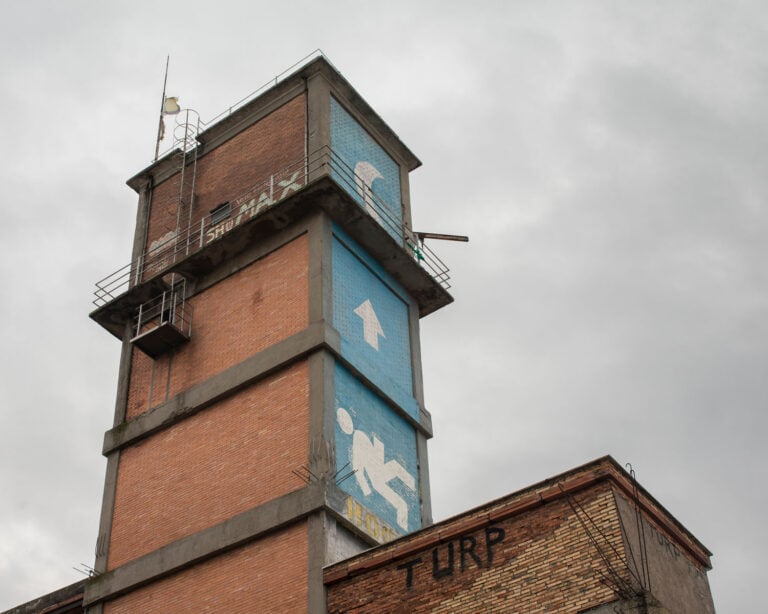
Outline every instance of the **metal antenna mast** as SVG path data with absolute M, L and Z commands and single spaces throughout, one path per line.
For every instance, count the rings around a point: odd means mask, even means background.
M 159 153 L 159 146 L 164 134 L 164 122 L 163 117 L 166 94 L 166 90 L 169 62 L 169 55 L 167 55 L 164 80 L 159 116 L 158 130 L 157 132 L 155 152 L 153 161 L 157 161 Z

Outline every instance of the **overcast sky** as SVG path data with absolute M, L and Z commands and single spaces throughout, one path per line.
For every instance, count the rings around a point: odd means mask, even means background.
M 768 191 L 766 113 L 768 94 L 768 9 L 762 1 L 391 1 L 159 3 L 158 2 L 4 1 L 0 32 L 1 201 L 0 274 L 0 611 L 82 578 L 72 567 L 93 564 L 105 463 L 100 451 L 104 431 L 111 427 L 120 343 L 88 318 L 94 282 L 129 261 L 137 198 L 124 182 L 152 158 L 166 53 L 172 55 L 168 91 L 208 120 L 318 47 L 424 163 L 411 177 L 415 229 L 470 235 L 470 244 L 431 243 L 452 269 L 455 303 L 421 321 L 426 401 L 435 423 L 430 458 L 435 518 L 444 518 L 606 454 L 633 466 L 642 484 L 714 553 L 710 584 L 720 612 L 759 612 L 768 543 L 766 477 L 768 329 Z

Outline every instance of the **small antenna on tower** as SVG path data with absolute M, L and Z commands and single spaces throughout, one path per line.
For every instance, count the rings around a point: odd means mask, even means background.
M 71 568 L 80 573 L 89 577 L 93 577 L 101 574 L 92 567 L 84 563 L 80 563 L 80 567 L 71 566 L 73 567 Z
M 158 160 L 160 143 L 163 140 L 165 133 L 164 115 L 173 115 L 179 113 L 180 109 L 177 97 L 166 97 L 166 90 L 169 65 L 169 54 L 166 61 L 163 89 L 160 108 L 158 130 L 157 134 L 154 161 Z

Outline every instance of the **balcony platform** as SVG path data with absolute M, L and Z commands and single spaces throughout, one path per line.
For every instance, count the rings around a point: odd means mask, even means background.
M 164 322 L 138 335 L 130 340 L 133 344 L 150 357 L 155 358 L 187 342 L 190 338 L 185 333 L 170 322 Z
M 417 302 L 420 316 L 425 316 L 454 301 L 444 286 L 444 281 L 434 278 L 405 247 L 399 243 L 370 215 L 329 175 L 323 174 L 286 198 L 266 208 L 257 215 L 226 232 L 220 237 L 190 254 L 170 262 L 151 277 L 137 284 L 92 312 L 90 317 L 118 338 L 122 338 L 126 324 L 140 305 L 168 288 L 162 278 L 170 273 L 175 273 L 188 280 L 196 279 L 213 270 L 221 263 L 244 251 L 255 243 L 266 239 L 295 221 L 321 208 L 353 238 L 396 279 Z

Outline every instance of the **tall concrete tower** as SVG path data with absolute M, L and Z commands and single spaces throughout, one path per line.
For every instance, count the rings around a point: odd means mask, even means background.
M 448 304 L 447 270 L 412 231 L 408 173 L 421 163 L 346 81 L 323 57 L 317 58 L 210 125 L 203 125 L 186 110 L 177 116 L 178 147 L 128 181 L 140 196 L 131 264 L 99 283 L 93 319 L 123 342 L 114 425 L 106 434 L 103 451 L 108 461 L 94 580 L 87 585 L 85 601 L 87 612 L 323 612 L 325 607 L 322 567 L 431 523 L 426 441 L 431 435 L 430 417 L 423 404 L 418 319 Z

